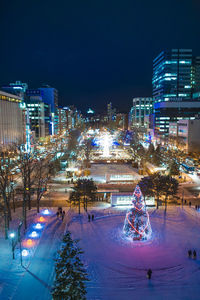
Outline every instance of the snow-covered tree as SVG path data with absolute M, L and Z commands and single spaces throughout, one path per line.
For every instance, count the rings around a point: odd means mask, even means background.
M 52 293 L 53 299 L 58 300 L 64 299 L 67 300 L 78 300 L 76 299 L 85 300 L 86 298 L 86 294 L 85 281 L 87 281 L 87 274 L 83 264 L 81 261 L 80 257 L 83 252 L 77 245 L 78 241 L 74 241 L 72 240 L 70 232 L 67 232 L 63 239 L 63 244 L 60 251 L 58 251 L 58 258 L 56 259 L 56 263 L 55 268 L 56 276 Z

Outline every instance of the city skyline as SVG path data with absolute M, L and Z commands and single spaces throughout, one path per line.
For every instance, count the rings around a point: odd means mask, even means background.
M 193 49 L 193 53 L 198 56 L 200 52 L 200 46 L 197 40 L 199 24 L 198 11 L 200 4 L 196 1 L 182 1 L 180 6 L 178 1 L 169 1 L 164 4 L 154 0 L 154 9 L 152 9 L 152 2 L 135 3 L 127 2 L 126 4 L 110 2 L 105 6 L 105 2 L 84 4 L 79 1 L 77 5 L 70 3 L 63 3 L 59 6 L 54 5 L 50 2 L 34 3 L 28 5 L 23 1 L 12 4 L 5 2 L 2 8 L 1 31 L 2 46 L 0 52 L 2 73 L 0 79 L 1 85 L 20 80 L 29 84 L 34 88 L 43 84 L 48 84 L 59 90 L 59 104 L 66 105 L 74 104 L 81 109 L 89 106 L 94 107 L 98 110 L 111 101 L 116 108 L 128 111 L 131 106 L 133 97 L 152 97 L 152 61 L 162 50 L 174 48 L 185 48 Z M 8 18 L 12 19 L 12 25 L 8 23 Z M 13 55 L 13 45 L 15 51 Z

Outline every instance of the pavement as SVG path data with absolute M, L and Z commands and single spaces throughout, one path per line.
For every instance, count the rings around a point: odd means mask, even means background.
M 0 247 L 0 276 L 1 280 L 0 287 L 0 300 L 8 299 L 19 300 L 25 299 L 38 300 L 51 299 L 51 289 L 54 278 L 54 259 L 56 258 L 57 250 L 59 250 L 62 238 L 65 231 L 66 225 L 69 221 L 69 216 L 67 213 L 63 222 L 55 216 L 56 210 L 51 209 L 52 215 L 46 219 L 48 219 L 42 234 L 34 250 L 30 254 L 29 256 L 23 258 L 23 267 L 20 263 L 19 245 L 17 245 L 15 252 L 15 260 L 12 259 L 12 254 L 10 241 L 7 241 L 1 238 Z M 33 223 L 30 223 L 27 232 L 28 232 Z

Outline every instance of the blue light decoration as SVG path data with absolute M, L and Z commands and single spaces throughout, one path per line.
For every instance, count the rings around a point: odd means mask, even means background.
M 150 133 L 149 133 L 145 135 L 145 142 L 151 144 L 152 140 L 152 137 Z
M 149 143 L 153 142 L 152 141 L 152 138 L 150 132 L 149 134 Z
M 142 193 L 140 189 L 139 185 L 137 185 L 133 194 L 133 207 L 127 211 L 124 224 L 123 230 L 125 235 L 130 238 L 134 241 L 139 240 L 145 240 L 150 239 L 152 232 L 151 226 L 150 224 L 149 215 L 146 209 L 146 207 Z

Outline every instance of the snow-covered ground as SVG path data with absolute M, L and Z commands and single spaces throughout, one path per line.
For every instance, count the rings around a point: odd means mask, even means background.
M 66 227 L 71 231 L 74 238 L 80 238 L 80 245 L 84 251 L 83 260 L 88 271 L 90 280 L 87 284 L 87 299 L 91 300 L 162 299 L 168 299 L 173 300 L 186 299 L 190 300 L 199 299 L 200 289 L 200 213 L 193 208 L 185 207 L 169 207 L 166 216 L 162 208 L 158 210 L 150 210 L 150 220 L 153 232 L 152 238 L 148 241 L 142 242 L 129 242 L 124 236 L 122 231 L 126 209 L 112 208 L 107 205 L 93 209 L 89 207 L 89 213 L 95 215 L 95 220 L 89 223 L 86 213 L 80 216 L 72 214 L 67 215 L 63 222 L 55 217 L 56 210 L 48 217 L 41 236 L 31 256 L 24 259 L 25 269 L 20 266 L 19 250 L 16 250 L 16 259 L 12 260 L 11 244 L 1 237 L 0 242 L 0 300 L 6 300 L 10 299 L 17 300 L 46 300 L 51 299 L 50 292 L 54 277 L 54 260 Z M 197 251 L 197 260 L 189 259 L 186 252 L 190 249 Z M 152 278 L 149 282 L 146 277 L 146 272 L 149 267 L 153 270 Z M 31 223 L 37 221 L 33 218 L 38 218 L 33 211 L 30 216 L 29 229 L 31 229 Z
M 130 242 L 125 239 L 122 231 L 125 215 L 125 211 L 110 209 L 94 212 L 96 218 L 94 222 L 88 222 L 87 217 L 74 218 L 69 228 L 72 233 L 74 238 L 81 238 L 80 245 L 85 252 L 84 259 L 91 281 L 87 284 L 88 294 L 87 300 L 95 300 L 156 299 L 199 299 L 200 289 L 200 213 L 191 208 L 169 207 L 166 217 L 162 209 L 150 211 L 150 219 L 153 233 L 151 240 L 144 242 Z M 187 253 L 188 249 L 196 249 L 197 253 L 197 260 L 188 259 Z M 148 268 L 151 268 L 153 272 L 151 281 L 147 280 L 146 273 Z

